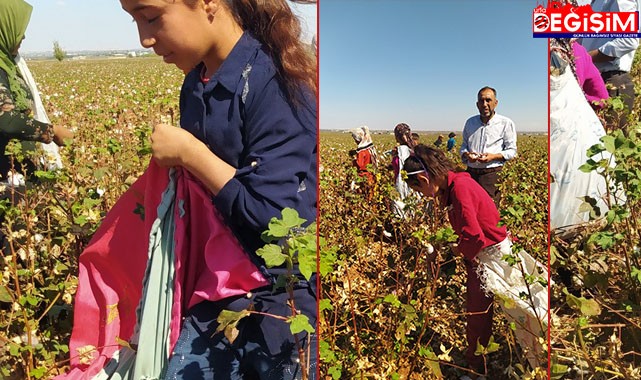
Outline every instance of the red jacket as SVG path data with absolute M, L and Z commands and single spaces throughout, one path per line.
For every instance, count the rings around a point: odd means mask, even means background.
M 372 173 L 368 170 L 367 166 L 374 163 L 372 161 L 372 156 L 369 149 L 365 149 L 358 151 L 354 160 L 354 164 L 358 171 L 358 175 L 362 177 L 366 177 L 371 182 L 374 178 Z
M 467 259 L 472 260 L 482 249 L 503 241 L 507 236 L 506 226 L 499 227 L 500 215 L 492 199 L 482 187 L 466 172 L 449 172 L 448 176 L 448 188 L 446 192 L 449 218 L 453 228 L 459 237 L 459 250 Z

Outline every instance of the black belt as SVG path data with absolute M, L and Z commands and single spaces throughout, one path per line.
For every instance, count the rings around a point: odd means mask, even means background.
M 477 168 L 469 167 L 468 165 L 467 171 L 474 174 L 485 174 L 497 172 L 501 170 L 502 166 L 493 167 L 489 168 Z

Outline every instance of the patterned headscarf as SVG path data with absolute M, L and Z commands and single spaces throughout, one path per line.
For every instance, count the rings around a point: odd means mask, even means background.
M 396 139 L 401 141 L 411 149 L 413 149 L 415 145 L 414 139 L 413 141 L 412 136 L 411 128 L 406 123 L 400 123 L 395 126 L 394 132 Z
M 358 144 L 358 148 L 364 147 L 372 143 L 371 135 L 367 126 L 359 126 L 361 127 L 354 128 L 350 131 L 354 140 Z
M 551 66 L 559 71 L 559 73 L 563 73 L 566 67 L 569 66 L 575 77 L 577 76 L 576 71 L 576 66 L 574 58 L 574 54 L 572 48 L 572 39 L 568 38 L 550 38 L 550 62 Z
M 364 125 L 350 130 L 351 133 L 354 140 L 357 144 L 357 152 L 365 149 L 369 149 L 372 157 L 372 163 L 376 168 L 377 164 L 378 158 L 377 152 L 374 146 L 369 127 Z
M 0 68 L 7 73 L 9 84 L 17 109 L 22 111 L 28 108 L 27 94 L 20 84 L 18 77 L 18 70 L 15 62 L 15 58 L 12 53 L 24 37 L 31 16 L 32 6 L 27 3 L 23 0 L 0 0 Z
M 568 64 L 575 77 L 577 78 L 575 61 L 572 47 L 573 39 L 569 38 L 550 38 L 550 65 L 561 73 L 563 73 Z M 574 7 L 578 7 L 578 2 L 575 0 L 562 0 L 560 5 L 565 6 L 569 4 Z

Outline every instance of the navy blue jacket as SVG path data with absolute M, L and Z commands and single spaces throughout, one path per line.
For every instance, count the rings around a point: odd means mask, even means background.
M 202 64 L 187 74 L 180 94 L 181 126 L 206 144 L 212 152 L 237 170 L 234 176 L 212 200 L 243 246 L 251 253 L 264 244 L 259 235 L 265 231 L 272 217 L 280 217 L 281 210 L 286 207 L 296 209 L 301 217 L 310 223 L 316 219 L 317 173 L 317 120 L 316 99 L 312 95 L 302 100 L 299 106 L 293 106 L 284 95 L 283 89 L 276 76 L 276 70 L 273 62 L 259 41 L 245 32 L 216 73 L 205 84 L 201 79 Z

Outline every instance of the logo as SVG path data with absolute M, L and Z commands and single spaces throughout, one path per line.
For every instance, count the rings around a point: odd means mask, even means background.
M 615 38 L 626 37 L 637 38 L 641 37 L 639 30 L 639 12 L 594 12 L 589 4 L 576 7 L 570 4 L 554 1 L 550 1 L 546 9 L 540 4 L 533 10 L 533 37 L 544 38 L 556 38 L 600 37 Z
M 540 13 L 534 15 L 534 31 L 537 32 L 543 32 L 547 30 L 549 26 L 550 22 L 549 18 L 546 14 Z

